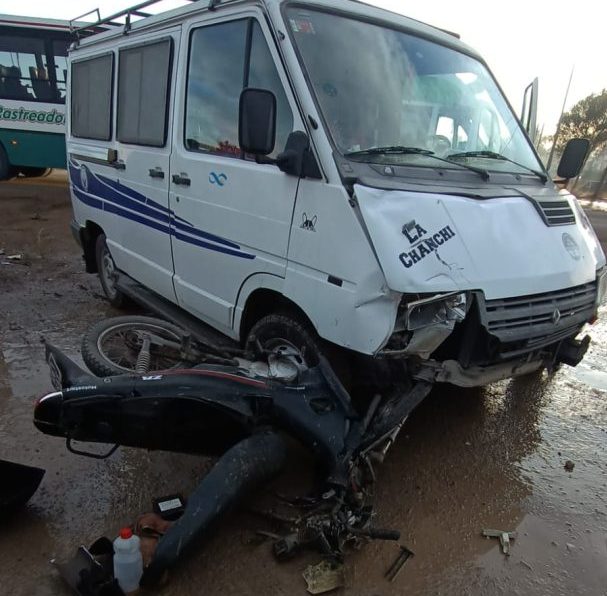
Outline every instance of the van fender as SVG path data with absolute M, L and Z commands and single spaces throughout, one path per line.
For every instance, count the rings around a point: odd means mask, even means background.
M 243 282 L 238 292 L 232 316 L 232 328 L 234 333 L 234 337 L 240 338 L 240 331 L 245 309 L 249 298 L 254 291 L 261 289 L 271 290 L 283 295 L 284 283 L 284 278 L 270 273 L 259 272 L 249 275 Z

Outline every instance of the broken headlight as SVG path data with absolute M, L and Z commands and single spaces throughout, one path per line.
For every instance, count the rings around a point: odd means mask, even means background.
M 465 318 L 467 310 L 467 295 L 465 292 L 439 295 L 409 303 L 406 313 L 406 328 L 412 331 L 433 325 L 448 324 L 453 324 L 461 321 Z

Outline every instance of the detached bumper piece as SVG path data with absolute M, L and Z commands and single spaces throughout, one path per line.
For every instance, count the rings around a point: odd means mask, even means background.
M 590 336 L 586 335 L 582 340 L 569 339 L 562 342 L 556 354 L 556 362 L 566 364 L 573 367 L 577 366 L 583 358 L 589 347 L 591 341 Z
M 5 517 L 12 514 L 18 509 L 26 504 L 36 491 L 45 473 L 45 470 L 38 468 L 3 460 L 0 460 L 0 476 L 2 479 L 0 486 L 0 516 Z

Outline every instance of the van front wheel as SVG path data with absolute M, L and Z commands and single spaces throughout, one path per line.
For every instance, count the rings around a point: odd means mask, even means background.
M 253 351 L 260 346 L 264 351 L 271 352 L 291 362 L 300 370 L 304 370 L 318 364 L 321 351 L 320 340 L 310 325 L 290 313 L 277 313 L 262 317 L 250 330 L 246 340 L 246 348 Z
M 127 300 L 126 296 L 117 288 L 117 270 L 114 262 L 106 242 L 106 237 L 103 233 L 97 236 L 95 249 L 97 269 L 102 288 L 110 303 L 115 307 L 120 308 L 124 306 Z

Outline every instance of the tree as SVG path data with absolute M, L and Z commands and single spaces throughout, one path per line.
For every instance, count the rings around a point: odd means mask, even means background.
M 607 144 L 607 88 L 599 94 L 592 94 L 576 103 L 571 110 L 562 115 L 560 134 L 557 143 L 557 148 L 562 149 L 571 138 L 587 138 L 591 144 L 591 151 L 600 150 Z
M 556 144 L 557 149 L 562 150 L 568 141 L 573 138 L 587 138 L 590 142 L 590 152 L 596 154 L 607 146 L 607 88 L 599 94 L 592 94 L 576 103 L 571 110 L 563 114 L 560 127 L 560 133 Z M 594 198 L 598 198 L 607 183 L 607 170 L 606 168 L 594 193 Z

